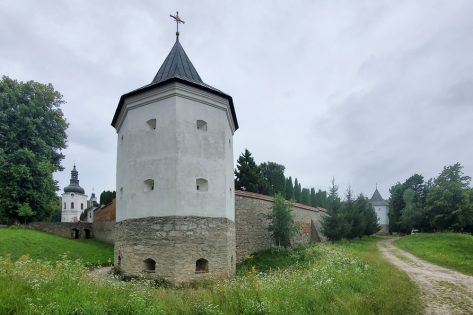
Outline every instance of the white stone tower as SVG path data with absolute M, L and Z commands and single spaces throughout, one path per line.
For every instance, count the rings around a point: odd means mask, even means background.
M 378 218 L 378 223 L 381 227 L 380 233 L 388 233 L 389 231 L 389 224 L 388 207 L 389 203 L 385 200 L 384 201 L 376 186 L 376 189 L 370 201 L 375 211 Z
M 234 273 L 235 267 L 234 186 L 233 163 L 233 135 L 238 126 L 232 97 L 204 83 L 181 46 L 177 32 L 176 42 L 151 83 L 143 87 L 123 95 L 120 100 L 112 122 L 118 134 L 117 155 L 117 175 L 115 265 L 126 275 L 135 276 L 145 274 L 151 278 L 165 278 L 174 283 L 203 280 L 211 276 L 225 277 Z
M 64 192 L 62 195 L 62 209 L 61 222 L 76 222 L 80 220 L 80 216 L 83 211 L 87 208 L 87 195 L 84 194 L 84 189 L 79 185 L 78 172 L 74 163 L 73 171 L 72 169 L 71 174 L 70 184 L 64 188 Z

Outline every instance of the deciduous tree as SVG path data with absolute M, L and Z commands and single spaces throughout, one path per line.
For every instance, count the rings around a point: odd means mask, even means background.
M 51 84 L 46 85 L 32 81 L 26 82 L 19 82 L 4 76 L 0 81 L 0 222 L 10 223 L 19 217 L 17 209 L 24 204 L 28 204 L 35 212 L 36 219 L 43 219 L 49 217 L 54 208 L 55 193 L 58 188 L 57 183 L 52 176 L 54 172 L 63 169 L 60 163 L 64 156 L 60 151 L 66 147 L 66 132 L 67 124 L 60 107 L 64 102 L 61 94 L 55 90 Z

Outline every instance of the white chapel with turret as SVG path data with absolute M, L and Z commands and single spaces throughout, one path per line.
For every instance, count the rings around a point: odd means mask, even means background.
M 83 211 L 87 208 L 88 204 L 87 195 L 85 195 L 84 189 L 79 185 L 78 172 L 74 164 L 71 174 L 70 184 L 64 188 L 64 192 L 61 197 L 62 202 L 62 207 L 61 222 L 78 222 Z

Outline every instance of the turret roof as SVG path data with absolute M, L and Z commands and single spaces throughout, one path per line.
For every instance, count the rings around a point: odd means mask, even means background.
M 217 89 L 203 82 L 197 71 L 188 57 L 179 41 L 178 36 L 174 45 L 163 63 L 151 83 L 140 88 L 127 93 L 121 96 L 119 103 L 112 121 L 112 126 L 116 126 L 117 120 L 123 106 L 124 101 L 127 97 L 139 94 L 174 81 L 184 83 L 220 96 L 227 99 L 229 101 L 232 118 L 235 126 L 235 130 L 239 128 L 232 97 Z
M 69 192 L 73 192 L 77 193 L 84 194 L 84 190 L 79 184 L 78 176 L 78 172 L 76 169 L 75 163 L 72 172 L 71 170 L 71 175 L 70 184 L 64 188 L 64 192 L 66 193 Z
M 382 205 L 388 205 L 388 202 L 383 199 L 377 188 L 376 187 L 375 193 L 374 191 L 372 198 L 371 196 L 370 202 L 373 206 L 377 205 L 381 206 Z

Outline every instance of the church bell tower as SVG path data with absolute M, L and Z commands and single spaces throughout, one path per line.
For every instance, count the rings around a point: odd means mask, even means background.
M 233 134 L 238 128 L 232 97 L 203 82 L 181 45 L 177 31 L 176 42 L 151 83 L 121 96 L 112 123 L 117 132 L 117 153 L 115 251 L 115 265 L 126 275 L 135 276 L 144 275 L 150 278 L 164 278 L 174 283 L 204 280 L 212 276 L 227 277 L 235 272 L 235 226 L 233 158 Z M 184 23 L 177 14 L 173 17 L 177 23 Z

